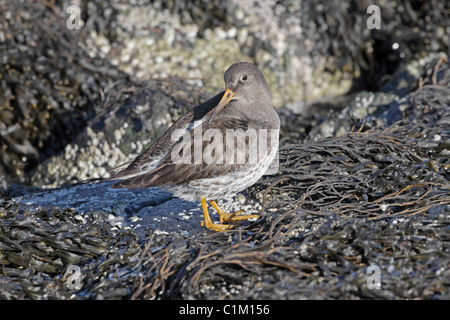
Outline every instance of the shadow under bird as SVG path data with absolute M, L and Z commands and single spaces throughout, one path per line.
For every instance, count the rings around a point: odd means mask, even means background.
M 191 109 L 174 123 L 163 135 L 142 154 L 132 161 L 121 166 L 125 168 L 110 178 L 110 180 L 119 180 L 111 187 L 116 188 L 136 188 L 159 187 L 169 191 L 179 198 L 191 201 L 201 201 L 204 217 L 203 226 L 216 231 L 223 231 L 234 226 L 228 222 L 259 217 L 255 215 L 244 214 L 240 211 L 228 215 L 218 205 L 216 201 L 221 198 L 227 198 L 251 186 L 264 175 L 278 152 L 280 120 L 273 106 L 268 86 L 263 75 L 255 65 L 245 62 L 238 62 L 229 67 L 224 76 L 226 90 L 206 102 Z M 209 214 L 207 200 L 220 216 L 220 224 L 213 223 Z M 253 139 L 256 135 L 256 145 Z

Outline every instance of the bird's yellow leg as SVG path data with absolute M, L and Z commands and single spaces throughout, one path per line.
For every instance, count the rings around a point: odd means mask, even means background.
M 204 221 L 202 221 L 201 226 L 205 225 L 206 228 L 216 231 L 223 231 L 234 227 L 232 225 L 216 224 L 213 223 L 209 215 L 208 209 L 207 207 L 206 198 L 202 198 L 201 201 L 203 211 L 204 215 Z
M 240 220 L 244 220 L 253 218 L 257 218 L 260 216 L 256 215 L 239 215 L 245 211 L 241 210 L 234 213 L 228 214 L 223 211 L 213 199 L 210 203 L 220 216 L 220 223 L 225 222 L 231 220 L 236 221 Z

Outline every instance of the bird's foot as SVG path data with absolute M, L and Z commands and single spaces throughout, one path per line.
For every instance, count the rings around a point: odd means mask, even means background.
M 245 211 L 241 210 L 230 214 L 224 212 L 218 205 L 215 201 L 210 201 L 210 203 L 217 212 L 218 213 L 220 218 L 220 222 L 237 221 L 250 219 L 260 217 L 257 215 L 249 215 L 251 214 L 240 215 Z
M 233 225 L 219 224 L 217 224 L 213 223 L 210 219 L 208 222 L 205 218 L 205 220 L 201 222 L 201 226 L 204 226 L 209 229 L 219 232 L 227 230 L 233 228 Z
M 201 199 L 202 208 L 204 213 L 204 219 L 201 223 L 201 226 L 205 226 L 207 228 L 218 232 L 223 231 L 224 231 L 233 227 L 232 225 L 218 224 L 214 224 L 211 219 L 209 215 L 206 200 L 206 198 L 202 198 L 204 199 Z
M 254 218 L 258 218 L 258 215 L 239 215 L 243 212 L 242 210 L 234 213 L 228 214 L 223 211 L 217 204 L 215 201 L 210 201 L 211 204 L 218 213 L 220 217 L 220 224 L 214 224 L 211 219 L 209 215 L 208 208 L 207 209 L 206 197 L 201 200 L 202 207 L 204 214 L 204 219 L 201 223 L 201 226 L 205 226 L 207 228 L 218 232 L 223 231 L 230 229 L 234 227 L 234 225 L 228 224 L 223 224 L 223 222 L 236 221 L 249 219 Z

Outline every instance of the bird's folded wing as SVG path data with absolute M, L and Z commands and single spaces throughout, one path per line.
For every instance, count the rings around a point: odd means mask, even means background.
M 194 129 L 188 132 L 186 136 L 182 137 L 172 145 L 170 149 L 158 163 L 156 167 L 148 172 L 141 167 L 146 165 L 145 153 L 134 161 L 129 170 L 127 168 L 121 173 L 124 178 L 111 187 L 118 188 L 143 188 L 153 186 L 158 186 L 180 184 L 185 184 L 195 180 L 216 177 L 227 174 L 240 169 L 248 163 L 248 148 L 244 145 L 236 145 L 230 150 L 226 140 L 227 129 L 237 130 L 241 128 L 244 133 L 248 128 L 248 122 L 235 119 L 218 119 L 212 125 L 215 127 L 210 127 L 204 121 L 201 140 L 196 139 Z M 237 161 L 238 153 L 243 153 L 238 156 L 243 157 L 243 161 Z M 203 134 L 210 128 L 210 135 Z M 227 161 L 227 159 L 232 159 L 232 161 Z
M 151 171 L 156 168 L 178 139 L 173 139 L 174 132 L 178 129 L 184 130 L 188 128 L 190 124 L 201 119 L 212 110 L 214 109 L 224 92 L 222 92 L 209 100 L 191 109 L 181 117 L 158 139 L 142 154 L 134 160 L 121 165 L 112 170 L 118 173 L 108 180 L 125 179 L 140 175 Z M 117 172 L 117 169 L 122 170 Z

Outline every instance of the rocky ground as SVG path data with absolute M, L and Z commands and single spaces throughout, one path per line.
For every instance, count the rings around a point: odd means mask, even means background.
M 216 2 L 144 1 L 127 3 L 112 1 L 78 3 L 82 10 L 79 30 L 66 27 L 68 1 L 0 1 L 0 235 L 0 297 L 4 299 L 195 299 L 449 299 L 450 165 L 450 124 L 449 9 L 445 2 L 381 2 L 382 29 L 370 31 L 366 26 L 366 3 L 355 1 L 314 4 L 307 2 Z M 186 110 L 223 89 L 223 70 L 238 60 L 256 62 L 267 78 L 282 124 L 279 174 L 265 177 L 243 193 L 221 203 L 227 211 L 243 210 L 261 215 L 259 219 L 238 224 L 235 229 L 221 233 L 210 232 L 199 225 L 202 218 L 201 204 L 182 201 L 157 188 L 128 190 L 111 189 L 105 180 L 113 167 L 140 154 Z

